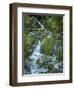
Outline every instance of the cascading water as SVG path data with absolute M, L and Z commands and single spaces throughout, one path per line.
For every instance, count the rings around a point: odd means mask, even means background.
M 31 73 L 34 74 L 38 74 L 40 72 L 48 72 L 48 69 L 42 68 L 44 67 L 40 68 L 38 67 L 37 60 L 40 59 L 41 56 L 45 56 L 41 53 L 40 54 L 41 42 L 39 39 L 37 42 L 36 48 L 35 46 L 34 50 L 29 58 L 31 61 L 30 70 L 31 68 Z M 51 64 L 55 64 L 56 60 L 56 56 L 54 55 L 49 57 L 52 58 L 52 62 L 49 63 Z M 51 33 L 46 37 L 49 38 L 52 36 Z M 55 67 L 56 69 L 56 66 Z
M 40 52 L 41 48 L 41 46 L 42 42 L 38 39 L 35 47 L 32 53 L 29 58 L 31 60 L 30 64 L 31 62 L 30 66 L 30 70 L 31 74 L 39 74 L 41 72 L 45 73 L 48 72 L 48 68 L 43 68 L 45 67 L 39 68 L 39 67 L 37 63 L 37 60 L 40 60 L 41 57 L 45 55 L 44 54 Z M 61 70 L 62 72 L 62 69 L 63 65 L 61 61 L 60 64 L 56 58 L 56 56 L 53 51 L 53 56 L 45 56 L 48 57 L 52 60 L 49 62 L 49 64 L 54 66 L 50 72 L 53 72 L 53 70 L 58 69 L 56 70 Z M 48 37 L 47 35 L 47 38 L 51 38 L 52 37 L 52 33 L 49 33 Z M 54 49 L 56 52 L 55 48 L 56 50 L 56 45 L 54 45 Z M 60 66 L 60 69 L 59 68 Z
M 34 74 L 38 73 L 38 67 L 36 63 L 38 59 L 40 56 L 40 51 L 41 43 L 39 39 L 38 42 L 35 48 L 34 49 L 34 50 L 32 54 L 29 58 L 32 60 L 31 63 L 31 73 L 33 74 L 36 73 Z

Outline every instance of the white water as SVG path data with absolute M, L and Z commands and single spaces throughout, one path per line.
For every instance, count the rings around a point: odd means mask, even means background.
M 30 63 L 32 63 L 31 68 L 31 72 L 32 74 L 36 73 L 34 74 L 38 73 L 38 67 L 36 63 L 41 54 L 40 55 L 40 51 L 41 43 L 39 39 L 38 42 L 35 48 L 34 49 L 34 50 L 31 56 L 29 58 L 33 61 Z
M 43 26 L 43 25 L 37 18 L 33 17 L 32 16 L 31 20 L 34 18 L 40 26 L 42 30 L 46 28 Z
M 38 68 L 38 64 L 36 64 L 37 60 L 42 56 L 40 55 L 44 55 L 40 53 L 41 43 L 41 42 L 42 41 L 38 40 L 36 47 L 35 47 L 33 52 L 29 58 L 31 59 L 31 67 L 30 65 L 31 69 L 31 73 L 33 74 L 37 74 L 42 71 L 43 72 L 47 72 L 48 70 L 49 69 L 42 68 Z M 54 63 L 56 62 L 56 56 L 54 55 L 49 57 L 52 58 L 52 62 L 50 62 L 50 64 L 54 64 L 56 65 L 53 66 L 56 68 L 58 68 L 58 65 L 56 64 Z M 51 37 L 51 34 L 48 35 L 50 36 L 46 36 L 49 38 Z
M 44 28 L 45 29 L 42 23 L 36 18 L 35 19 L 38 23 L 43 31 Z

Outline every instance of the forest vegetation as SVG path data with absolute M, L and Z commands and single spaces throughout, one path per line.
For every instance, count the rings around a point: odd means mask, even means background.
M 24 28 L 23 32 L 24 38 L 24 73 L 27 74 L 33 74 L 38 73 L 36 74 L 43 73 L 62 73 L 63 71 L 63 16 L 55 15 L 28 15 L 24 14 Z M 32 70 L 35 69 L 37 70 Z M 36 59 L 35 57 L 36 55 Z

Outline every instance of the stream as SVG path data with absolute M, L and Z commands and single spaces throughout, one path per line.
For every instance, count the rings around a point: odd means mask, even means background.
M 39 58 L 41 54 L 40 55 L 40 51 L 41 43 L 39 39 L 38 42 L 38 43 L 34 49 L 34 50 L 31 56 L 30 57 L 31 61 L 32 59 L 31 64 L 31 73 L 33 74 L 34 73 L 38 73 L 38 65 L 37 67 L 36 63 Z

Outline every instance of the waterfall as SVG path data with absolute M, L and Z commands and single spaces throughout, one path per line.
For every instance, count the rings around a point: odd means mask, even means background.
M 39 67 L 39 65 L 37 63 L 38 59 L 40 63 L 40 59 L 42 63 L 43 61 L 44 60 L 40 58 L 42 58 L 42 55 L 43 57 L 46 56 L 45 60 L 44 61 L 46 60 L 47 63 L 47 59 L 48 61 L 48 65 L 52 66 L 52 70 L 50 69 L 51 74 L 54 70 L 56 70 L 57 69 L 58 71 L 60 66 L 60 71 L 62 71 L 63 65 L 63 63 L 61 62 L 59 63 L 56 57 L 56 53 L 55 55 L 56 49 L 56 45 L 54 45 L 53 50 L 53 55 L 51 56 L 44 55 L 45 54 L 40 52 L 41 46 L 41 45 L 43 42 L 42 40 L 42 43 L 39 39 L 39 35 L 37 39 L 37 37 L 36 35 L 37 40 L 36 38 L 37 42 L 34 49 L 32 53 L 29 57 L 30 61 L 30 70 L 31 74 L 38 74 L 42 72 L 42 73 L 46 73 L 49 72 L 49 68 L 46 68 L 42 66 L 43 67 Z M 43 25 L 38 19 L 34 17 L 32 17 L 31 20 L 34 18 L 34 20 L 36 20 L 38 24 L 39 24 L 41 28 L 39 29 L 47 31 Z M 47 37 L 46 35 L 46 38 L 52 38 L 53 36 L 53 34 L 50 30 L 49 32 L 45 32 L 44 31 L 44 35 L 46 33 Z M 32 34 L 32 33 L 31 32 L 31 34 Z M 49 58 L 50 59 L 48 59 L 48 58 Z
M 36 73 L 34 74 L 38 73 L 38 67 L 36 63 L 38 59 L 40 56 L 40 51 L 41 43 L 39 39 L 38 42 L 35 48 L 34 49 L 33 53 L 32 54 L 29 58 L 31 59 L 31 73 L 33 74 Z
M 41 22 L 36 18 L 35 19 L 41 27 L 42 30 L 45 28 Z
M 46 28 L 43 26 L 43 25 L 37 18 L 33 17 L 32 16 L 31 20 L 34 18 L 38 23 L 40 26 L 42 30 Z

